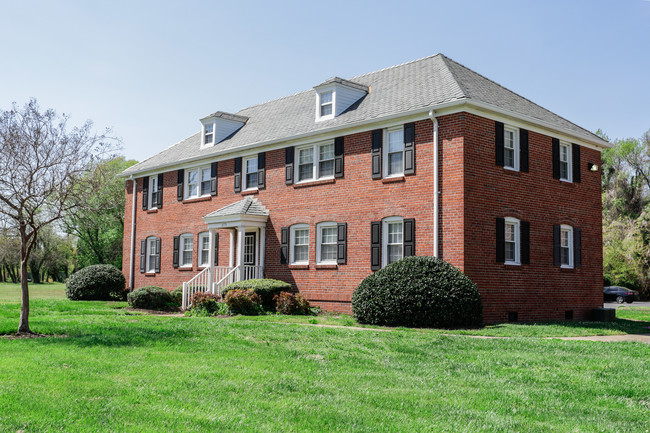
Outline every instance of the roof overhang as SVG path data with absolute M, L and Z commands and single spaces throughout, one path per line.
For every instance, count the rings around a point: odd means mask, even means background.
M 266 223 L 268 219 L 268 215 L 256 215 L 235 214 L 231 215 L 212 216 L 208 215 L 203 217 L 204 222 L 207 224 L 209 229 L 236 228 L 240 227 L 241 228 L 246 227 L 261 228 L 266 227 Z

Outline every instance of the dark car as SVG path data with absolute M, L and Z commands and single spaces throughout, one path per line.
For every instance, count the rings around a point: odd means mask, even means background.
M 603 291 L 604 295 L 604 301 L 609 302 L 614 301 L 620 304 L 624 302 L 631 303 L 636 300 L 639 300 L 639 292 L 618 286 L 606 286 Z

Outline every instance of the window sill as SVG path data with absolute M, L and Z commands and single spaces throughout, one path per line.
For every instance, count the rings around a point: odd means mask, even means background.
M 184 267 L 178 267 L 177 270 L 180 271 L 185 272 L 190 271 L 194 271 L 194 268 L 191 266 L 186 266 Z
M 338 264 L 331 263 L 325 264 L 317 264 L 315 265 L 315 269 L 338 269 Z
M 522 172 L 518 169 L 511 168 L 507 167 L 503 167 L 505 173 L 512 175 L 520 175 Z
M 307 187 L 314 186 L 329 184 L 332 184 L 336 182 L 335 178 L 327 178 L 329 179 L 324 179 L 305 181 L 299 183 L 295 183 L 293 186 L 294 189 Z
M 145 212 L 148 214 L 153 214 L 158 212 L 158 208 L 153 208 L 155 209 L 149 209 Z
M 182 203 L 192 203 L 196 202 L 207 201 L 211 200 L 212 197 L 208 195 L 208 196 L 197 197 L 195 198 L 184 199 Z
M 156 273 L 154 272 L 148 272 L 144 273 L 144 276 L 147 277 L 155 277 L 156 275 Z
M 291 264 L 287 267 L 290 269 L 298 269 L 302 270 L 309 269 L 309 264 Z
M 404 182 L 405 180 L 405 176 L 401 175 L 402 176 L 397 176 L 385 178 L 382 179 L 382 183 L 386 184 L 391 183 Z
M 576 269 L 572 266 L 568 266 L 562 265 L 564 266 L 560 266 L 560 269 L 562 272 L 573 271 Z
M 253 188 L 255 189 L 248 189 L 241 191 L 241 195 L 252 195 L 260 193 L 258 188 Z
M 504 262 L 504 265 L 509 266 L 521 266 L 521 263 L 513 262 Z
M 568 184 L 572 184 L 574 183 L 570 180 L 564 179 L 559 179 L 560 181 L 565 183 Z

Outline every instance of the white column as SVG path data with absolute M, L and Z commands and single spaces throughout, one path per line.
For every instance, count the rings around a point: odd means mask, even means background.
M 215 271 L 213 267 L 214 261 L 214 242 L 215 242 L 214 238 L 215 236 L 214 229 L 209 229 L 209 242 L 208 265 L 208 284 L 207 291 L 213 294 L 214 277 Z M 199 244 L 199 257 L 202 245 Z
M 244 262 L 244 251 L 245 235 L 246 229 L 242 226 L 238 226 L 237 257 L 237 263 L 240 267 L 240 281 L 245 279 Z
M 229 231 L 230 235 L 229 252 L 229 267 L 232 268 L 234 267 L 235 259 L 235 229 L 230 229 Z
M 260 229 L 259 244 L 259 259 L 260 273 L 259 278 L 264 278 L 265 256 L 265 227 L 261 227 Z

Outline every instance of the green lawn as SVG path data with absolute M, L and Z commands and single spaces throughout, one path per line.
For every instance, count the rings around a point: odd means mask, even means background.
M 30 299 L 65 299 L 65 284 L 61 283 L 47 283 L 39 284 L 29 283 L 28 288 L 29 286 Z M 0 302 L 20 302 L 21 298 L 21 289 L 20 284 L 6 283 L 0 282 Z
M 39 300 L 32 302 L 32 328 L 38 332 L 67 336 L 16 340 L 0 338 L 0 432 L 183 432 L 188 431 L 283 432 L 646 432 L 650 417 L 650 345 L 639 343 L 611 343 L 541 339 L 543 332 L 583 332 L 586 326 L 593 334 L 601 328 L 580 324 L 512 325 L 488 328 L 513 338 L 487 339 L 443 335 L 443 331 L 396 329 L 385 332 L 344 328 L 355 323 L 350 318 L 333 316 L 292 319 L 305 324 L 291 324 L 281 316 L 221 319 L 149 316 L 126 310 L 124 303 Z M 0 335 L 16 332 L 19 304 L 0 303 Z M 310 322 L 344 325 L 340 328 L 313 326 Z M 623 332 L 629 321 L 619 319 L 617 332 Z

